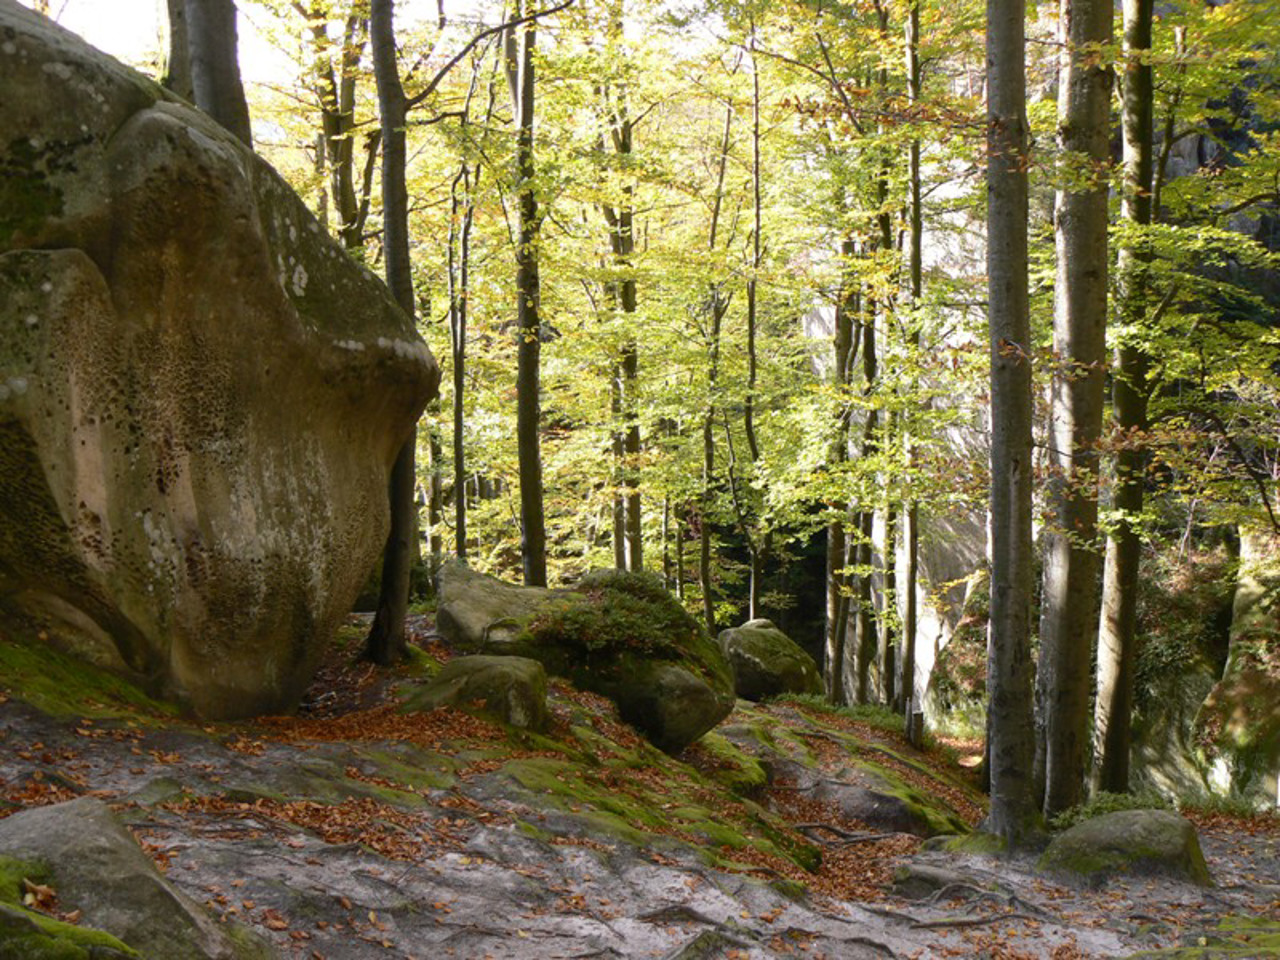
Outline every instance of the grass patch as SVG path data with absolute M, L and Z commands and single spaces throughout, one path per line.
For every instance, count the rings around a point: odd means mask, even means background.
M 1068 829 L 1077 824 L 1096 817 L 1120 811 L 1153 809 L 1166 810 L 1172 809 L 1170 803 L 1157 793 L 1150 791 L 1128 794 L 1112 793 L 1105 791 L 1099 791 L 1086 802 L 1072 807 L 1050 819 L 1049 825 L 1052 830 L 1059 831 Z

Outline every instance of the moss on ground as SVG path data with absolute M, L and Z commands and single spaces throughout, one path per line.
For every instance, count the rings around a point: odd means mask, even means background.
M 175 706 L 154 699 L 127 680 L 59 651 L 47 643 L 18 641 L 0 635 L 0 684 L 14 697 L 51 716 L 59 718 L 175 718 L 178 712 Z
M 1206 931 L 1196 938 L 1199 942 L 1191 945 L 1141 952 L 1130 955 L 1128 960 L 1226 960 L 1231 957 L 1246 960 L 1280 956 L 1280 920 L 1236 915 L 1230 915 L 1221 919 L 1216 927 Z
M 137 953 L 116 938 L 104 932 L 59 921 L 27 908 L 22 903 L 24 879 L 36 884 L 48 884 L 51 872 L 41 864 L 0 856 L 0 955 L 9 960 L 109 960 L 138 957 Z

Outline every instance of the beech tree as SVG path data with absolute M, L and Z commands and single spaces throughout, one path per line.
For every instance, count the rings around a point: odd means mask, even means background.
M 1029 322 L 1027 224 L 1028 213 L 1026 88 L 1025 73 L 1025 6 L 1023 0 L 987 0 L 987 85 L 988 285 L 991 379 L 991 587 L 987 679 L 988 698 L 987 745 L 991 805 L 985 828 L 1014 847 L 1024 842 L 1036 827 L 1038 804 L 1033 791 L 1034 730 L 1032 709 L 1030 631 L 1033 555 L 1031 512 L 1033 486 L 1031 343 Z
M 185 0 L 185 31 L 187 39 L 191 85 L 195 104 L 248 146 L 252 147 L 249 112 L 240 75 L 236 23 L 236 10 L 233 0 Z M 171 57 L 179 71 L 180 57 Z

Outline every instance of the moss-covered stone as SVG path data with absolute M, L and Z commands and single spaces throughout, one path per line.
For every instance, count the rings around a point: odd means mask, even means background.
M 736 695 L 745 699 L 756 701 L 786 693 L 803 694 L 822 694 L 823 686 L 820 672 L 813 658 L 767 619 L 757 619 L 720 632 L 717 641 L 732 670 Z
M 712 728 L 733 708 L 732 681 L 725 658 L 699 625 L 653 576 L 610 571 L 588 575 L 574 591 L 553 591 L 510 585 L 451 563 L 441 570 L 438 626 L 454 646 L 485 653 L 529 657 L 542 663 L 549 673 L 568 678 L 577 687 L 607 696 L 618 705 L 621 716 L 663 749 L 676 753 Z
M 451 660 L 430 683 L 408 697 L 403 706 L 403 710 L 427 712 L 443 706 L 471 709 L 518 728 L 545 731 L 549 721 L 547 706 L 547 680 L 544 668 L 538 661 L 521 656 L 463 656 Z
M 1131 810 L 1111 813 L 1079 823 L 1053 839 L 1038 862 L 1037 869 L 1095 887 L 1120 874 L 1150 875 L 1159 874 L 1203 886 L 1213 885 L 1194 829 L 1190 822 L 1174 813 L 1161 810 Z
M 34 912 L 5 903 L 0 903 L 0 955 L 7 960 L 124 960 L 141 957 L 138 953 L 116 938 L 105 932 L 61 922 Z

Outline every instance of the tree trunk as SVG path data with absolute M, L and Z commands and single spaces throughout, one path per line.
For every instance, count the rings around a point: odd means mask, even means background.
M 542 469 L 540 449 L 540 291 L 538 245 L 540 219 L 533 181 L 535 175 L 534 154 L 535 78 L 533 54 L 536 42 L 535 20 L 507 30 L 508 73 L 518 129 L 516 156 L 518 185 L 520 234 L 517 252 L 517 306 L 518 328 L 517 389 L 517 436 L 520 488 L 523 574 L 526 586 L 547 585 L 545 524 Z M 527 13 L 517 1 L 515 12 L 517 19 Z M 516 30 L 522 31 L 518 42 Z
M 895 626 L 897 614 L 896 560 L 897 514 L 894 502 L 890 498 L 885 511 L 884 541 L 881 552 L 883 565 L 882 612 L 879 658 L 880 662 L 881 698 L 883 704 L 889 708 L 896 702 L 897 692 L 896 687 L 897 633 Z M 886 439 L 893 436 L 892 417 L 888 418 L 886 429 Z
M 876 658 L 878 643 L 872 597 L 872 582 L 874 507 L 865 503 L 858 513 L 855 563 L 857 583 L 856 612 L 856 703 L 871 703 L 870 669 Z M 860 456 L 864 461 L 874 455 L 879 444 L 879 411 L 870 401 L 878 374 L 878 361 L 875 334 L 877 307 L 869 296 L 866 300 L 867 307 L 861 327 L 864 381 L 863 396 L 867 406 Z
M 914 709 L 917 618 L 918 544 L 918 506 L 913 498 L 907 503 L 903 518 L 903 536 L 906 553 L 903 590 L 904 594 L 902 680 L 900 688 L 901 708 L 910 716 Z M 919 137 L 913 137 L 909 145 L 909 163 L 908 178 L 909 200 L 908 245 L 909 305 L 913 313 L 910 321 L 913 348 L 918 353 L 920 345 L 920 320 L 913 312 L 918 309 L 922 293 L 922 251 L 923 227 Z M 908 103 L 917 108 L 921 99 L 921 68 L 919 54 L 920 0 L 910 0 L 906 28 L 906 67 Z M 909 476 L 915 465 L 915 453 L 912 441 L 908 438 L 907 463 Z
M 717 283 L 712 283 L 708 299 L 709 327 L 705 332 L 708 357 L 707 403 L 703 425 L 703 471 L 700 504 L 700 533 L 699 578 L 702 595 L 704 618 L 709 635 L 715 638 L 717 627 L 712 593 L 711 546 L 711 518 L 713 513 L 715 453 L 714 430 L 722 318 L 728 310 L 728 302 Z M 726 109 L 720 154 L 717 183 L 709 232 L 708 251 L 715 253 L 724 185 L 728 161 L 733 108 L 730 103 Z
M 1136 523 L 1143 509 L 1146 456 L 1142 438 L 1147 428 L 1147 356 L 1139 346 L 1138 328 L 1146 315 L 1148 250 L 1143 242 L 1122 245 L 1118 255 L 1120 335 L 1121 344 L 1116 351 L 1113 396 L 1118 442 L 1114 503 L 1116 524 L 1107 544 L 1098 643 L 1098 691 L 1095 708 L 1093 789 L 1114 792 L 1128 792 L 1135 652 L 1137 583 L 1141 546 Z M 1153 129 L 1153 75 L 1148 58 L 1152 37 L 1153 0 L 1127 0 L 1123 3 L 1125 66 L 1122 130 L 1125 177 L 1121 214 L 1133 227 L 1146 227 L 1152 221 Z
M 397 303 L 412 318 L 415 312 L 408 231 L 408 198 L 406 182 L 405 98 L 398 71 L 394 32 L 394 0 L 371 0 L 371 39 L 383 140 L 383 177 L 384 257 L 387 283 Z M 366 640 L 365 656 L 381 665 L 389 665 L 406 652 L 405 627 L 408 601 L 411 559 L 417 512 L 414 499 L 416 428 L 401 448 L 392 470 L 389 487 L 391 527 L 383 555 L 383 569 L 379 598 L 372 628 Z
M 843 677 L 845 658 L 844 641 L 846 626 L 842 619 L 847 588 L 847 537 L 845 522 L 848 510 L 841 504 L 827 526 L 826 559 L 826 609 L 824 642 L 826 693 L 829 701 L 838 705 L 845 702 Z M 833 384 L 837 397 L 836 431 L 828 452 L 828 458 L 832 468 L 836 469 L 847 460 L 851 411 L 845 393 L 856 353 L 854 330 L 854 317 L 858 308 L 856 290 L 851 279 L 846 281 L 846 288 L 841 295 L 835 309 L 833 347 L 834 355 Z M 847 265 L 855 255 L 855 244 L 847 238 L 841 245 L 841 254 Z
M 194 92 L 192 84 L 190 50 L 187 25 L 186 0 L 167 0 L 169 27 L 169 43 L 165 73 L 161 82 L 164 87 L 186 100 L 194 102 Z
M 1063 48 L 1059 72 L 1058 134 L 1064 160 L 1062 174 L 1072 179 L 1057 191 L 1055 210 L 1057 261 L 1054 321 L 1055 368 L 1052 379 L 1051 475 L 1047 492 L 1052 514 L 1046 539 L 1037 694 L 1039 728 L 1043 730 L 1044 815 L 1051 816 L 1081 802 L 1085 780 L 1089 717 L 1091 644 L 1097 629 L 1097 483 L 1103 402 L 1107 289 L 1107 165 L 1111 82 L 1109 69 L 1100 62 L 1098 47 L 1112 42 L 1112 0 L 1060 0 Z
M 248 146 L 252 147 L 250 118 L 239 70 L 236 25 L 236 12 L 233 0 L 186 0 L 185 7 L 192 90 L 195 104 Z
M 1034 750 L 1030 645 L 1030 613 L 1032 590 L 1032 398 L 1027 235 L 1028 210 L 1026 93 L 1024 55 L 1025 37 L 1025 0 L 987 0 L 986 56 L 988 69 L 987 138 L 989 323 L 991 350 L 991 525 L 992 574 L 987 673 L 991 805 L 985 828 L 1016 848 L 1037 829 L 1037 807 L 1030 776 Z

